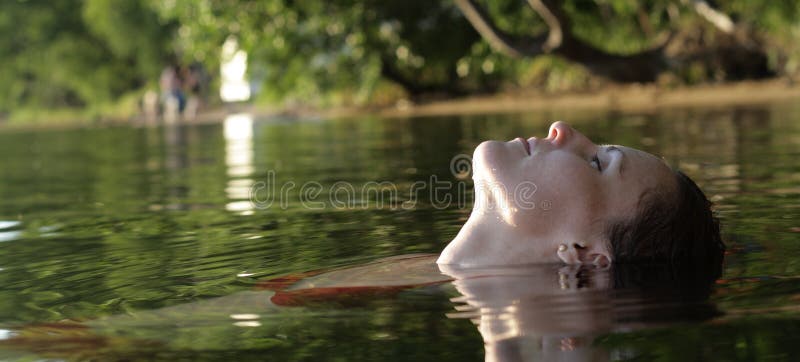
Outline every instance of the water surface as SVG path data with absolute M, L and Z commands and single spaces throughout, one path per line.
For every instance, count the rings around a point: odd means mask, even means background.
M 235 115 L 218 124 L 152 128 L 120 127 L 42 131 L 0 131 L 0 343 L 1 358 L 122 359 L 230 359 L 267 358 L 278 360 L 483 360 L 488 325 L 499 335 L 524 330 L 532 340 L 499 338 L 494 348 L 508 356 L 537 356 L 546 361 L 561 353 L 577 359 L 654 359 L 796 360 L 800 358 L 800 220 L 800 105 L 778 104 L 760 107 L 688 109 L 641 114 L 543 112 L 530 114 L 394 119 L 257 119 Z M 729 251 L 722 278 L 703 292 L 684 300 L 671 283 L 646 289 L 614 289 L 600 273 L 545 267 L 534 270 L 492 271 L 493 283 L 476 285 L 468 274 L 463 280 L 346 299 L 333 297 L 291 307 L 273 304 L 263 281 L 289 275 L 360 265 L 382 258 L 415 253 L 438 253 L 458 230 L 470 211 L 470 181 L 452 173 L 451 161 L 486 139 L 509 139 L 521 135 L 544 135 L 551 120 L 565 119 L 595 141 L 624 144 L 659 154 L 694 178 L 717 205 Z M 543 313 L 520 313 L 539 310 L 555 312 L 556 320 L 542 320 Z M 491 324 L 509 316 L 518 324 Z M 431 195 L 433 184 L 450 185 Z M 646 318 L 660 313 L 674 318 Z

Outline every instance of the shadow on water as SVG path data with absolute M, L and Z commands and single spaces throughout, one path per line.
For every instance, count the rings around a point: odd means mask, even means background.
M 483 360 L 486 341 L 490 357 L 571 356 L 575 358 L 695 360 L 799 359 L 800 220 L 800 107 L 791 103 L 752 108 L 696 108 L 644 114 L 560 113 L 395 119 L 368 118 L 331 120 L 229 118 L 218 125 L 181 125 L 165 128 L 112 128 L 0 133 L 0 305 L 0 357 L 211 359 L 281 358 L 291 360 Z M 388 278 L 410 283 L 405 287 L 360 294 L 334 288 L 323 294 L 317 284 L 310 295 L 263 289 L 263 282 L 287 275 L 321 283 L 324 274 L 341 284 L 343 276 L 332 271 L 351 270 L 372 260 L 413 253 L 438 253 L 456 232 L 471 210 L 470 181 L 452 175 L 449 164 L 456 154 L 469 154 L 481 140 L 543 134 L 552 119 L 565 119 L 596 141 L 624 144 L 658 154 L 693 177 L 717 205 L 729 251 L 721 278 L 705 288 L 688 289 L 672 282 L 644 283 L 659 272 L 614 273 L 544 267 L 537 271 L 492 271 L 480 278 L 452 269 L 443 284 L 439 272 L 427 272 L 437 283 L 421 286 L 403 271 Z M 272 205 L 253 204 L 250 192 L 262 182 L 276 186 Z M 337 205 L 338 182 L 371 189 Z M 430 188 L 432 177 L 452 185 L 433 198 Z M 419 181 L 429 188 L 413 189 Z M 377 187 L 383 180 L 395 186 Z M 326 271 L 313 277 L 307 271 Z

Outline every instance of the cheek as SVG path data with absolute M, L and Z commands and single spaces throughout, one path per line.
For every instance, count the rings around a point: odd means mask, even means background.
M 528 225 L 539 228 L 567 221 L 584 220 L 588 222 L 602 212 L 604 205 L 603 179 L 598 173 L 573 156 L 553 157 L 526 168 L 525 178 L 534 186 L 535 192 L 515 193 L 529 208 L 519 210 L 514 216 L 515 225 Z

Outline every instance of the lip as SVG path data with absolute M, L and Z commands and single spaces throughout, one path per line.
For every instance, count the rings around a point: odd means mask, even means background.
M 521 137 L 517 137 L 516 140 L 522 143 L 523 146 L 525 150 L 528 155 L 531 155 L 531 151 L 530 144 L 525 139 Z
M 533 153 L 537 148 L 537 147 L 539 140 L 537 137 L 530 137 L 527 141 L 526 143 L 529 147 L 529 152 L 532 156 L 533 154 Z

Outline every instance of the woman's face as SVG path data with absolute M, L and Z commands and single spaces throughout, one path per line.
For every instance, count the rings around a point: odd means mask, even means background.
M 508 142 L 492 141 L 483 142 L 476 149 L 473 156 L 473 171 L 476 193 L 474 210 L 462 233 L 484 230 L 478 239 L 460 234 L 443 252 L 438 263 L 455 264 L 488 265 L 563 261 L 571 263 L 596 261 L 597 257 L 606 257 L 605 262 L 611 262 L 611 253 L 604 238 L 605 228 L 610 221 L 626 220 L 634 215 L 639 199 L 646 190 L 657 189 L 669 192 L 676 187 L 673 172 L 662 160 L 648 153 L 623 146 L 597 145 L 564 122 L 556 122 L 551 125 L 548 137 L 543 139 L 532 137 L 526 140 L 519 138 Z M 481 224 L 491 226 L 493 232 L 487 233 Z M 567 245 L 569 250 L 558 250 L 561 244 Z

